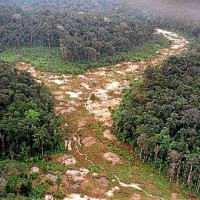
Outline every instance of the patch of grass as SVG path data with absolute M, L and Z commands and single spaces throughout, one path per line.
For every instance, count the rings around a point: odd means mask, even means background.
M 62 181 L 62 175 L 60 174 L 58 174 L 58 177 L 56 181 L 57 185 L 60 185 Z
M 95 164 L 89 163 L 87 167 L 92 174 L 95 173 L 99 173 L 100 169 L 100 166 L 98 164 L 94 163 Z
M 45 182 L 47 183 L 47 184 L 52 186 L 53 185 L 53 181 L 48 178 L 48 180 L 47 178 Z
M 39 175 L 37 174 L 39 173 L 30 173 L 28 176 L 29 179 L 32 180 L 36 179 Z
M 147 178 L 148 174 L 146 170 L 144 169 L 142 169 L 140 174 L 143 179 Z
M 79 64 L 71 62 L 67 62 L 61 59 L 58 48 L 51 48 L 39 46 L 34 46 L 36 47 L 26 47 L 10 49 L 6 50 L 0 54 L 0 59 L 6 61 L 10 62 L 25 61 L 31 62 L 38 69 L 42 71 L 57 72 L 66 73 L 70 73 L 74 74 L 76 73 L 80 73 L 84 71 L 86 67 L 85 64 Z
M 97 131 L 97 136 L 100 141 L 103 137 L 103 133 L 104 127 L 100 125 L 94 125 L 93 128 L 95 128 Z
M 151 41 L 148 43 L 146 43 L 139 47 L 137 47 L 130 52 L 128 52 L 126 56 L 127 56 L 127 61 L 135 61 L 146 60 L 153 56 L 155 56 L 157 51 L 158 51 L 163 48 L 167 47 L 167 46 L 172 43 L 170 41 L 165 39 L 161 37 Z
M 152 178 L 152 181 L 162 189 L 172 189 L 170 186 L 172 185 L 169 183 L 167 184 L 165 179 L 163 175 L 159 175 L 154 173 L 155 174 L 151 174 L 150 177 L 151 180 Z
M 0 60 L 9 62 L 26 61 L 31 62 L 38 69 L 42 71 L 56 72 L 65 73 L 69 73 L 74 74 L 81 73 L 87 69 L 96 67 L 105 66 L 117 63 L 123 61 L 133 61 L 146 60 L 151 57 L 155 55 L 158 50 L 168 46 L 170 42 L 164 38 L 157 35 L 156 37 L 147 43 L 143 44 L 139 47 L 135 47 L 131 52 L 125 52 L 111 56 L 109 56 L 99 59 L 94 62 L 73 62 L 65 61 L 61 59 L 60 54 L 58 48 L 51 48 L 39 46 L 31 47 L 24 47 L 20 48 L 8 49 L 0 53 Z
M 147 170 L 144 168 L 142 168 L 140 172 L 140 174 L 142 178 L 142 179 L 146 180 L 147 179 L 151 180 L 153 184 L 159 187 L 160 189 L 164 190 L 168 191 L 166 190 L 172 191 L 172 186 L 169 181 L 168 182 L 166 178 L 163 174 L 159 174 L 151 168 L 148 170 Z
M 113 174 L 114 176 L 113 178 L 115 179 L 115 175 L 119 177 L 120 181 L 122 181 L 128 184 L 128 183 L 132 182 L 130 180 L 130 176 L 133 172 L 133 168 L 129 166 L 130 167 L 126 166 L 118 166 L 115 170 Z
M 67 167 L 60 164 L 54 163 L 50 161 L 39 160 L 33 163 L 32 162 L 28 164 L 31 166 L 35 166 L 34 165 L 39 167 L 41 169 L 39 170 L 46 171 L 50 171 L 48 170 L 53 171 L 58 171 L 63 172 L 68 169 Z
M 44 195 L 46 191 L 47 187 L 47 185 L 42 183 L 39 183 L 37 186 L 33 187 L 32 191 L 30 195 L 30 199 L 40 199 L 44 198 Z
M 65 193 L 64 190 L 60 189 L 60 190 L 54 192 L 53 194 L 54 198 L 56 198 L 58 200 L 59 199 L 63 199 Z
M 97 97 L 96 96 L 93 92 L 90 96 L 90 100 L 94 101 Z

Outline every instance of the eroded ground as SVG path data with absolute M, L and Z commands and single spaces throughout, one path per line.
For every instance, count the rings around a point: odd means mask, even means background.
M 187 51 L 187 41 L 179 35 L 158 29 L 157 32 L 162 34 L 173 42 L 169 48 L 161 50 L 156 56 L 147 61 L 129 62 L 124 62 L 116 65 L 90 70 L 80 75 L 70 75 L 42 72 L 38 71 L 30 64 L 23 62 L 19 62 L 17 66 L 21 70 L 28 70 L 36 80 L 45 84 L 52 92 L 55 102 L 55 111 L 62 114 L 65 118 L 65 122 L 63 126 L 65 126 L 68 137 L 65 142 L 66 154 L 52 156 L 52 162 L 58 163 L 67 167 L 65 172 L 51 171 L 43 174 L 37 166 L 33 166 L 32 170 L 39 174 L 43 180 L 50 179 L 53 183 L 48 190 L 45 199 L 55 199 L 52 195 L 56 191 L 62 191 L 65 200 L 78 199 L 89 199 L 93 200 L 100 199 L 117 199 L 144 200 L 169 199 L 173 200 L 182 199 L 189 199 L 181 195 L 180 190 L 177 186 L 170 186 L 167 179 L 162 182 L 155 176 L 155 173 L 149 171 L 148 166 L 133 158 L 133 150 L 127 145 L 118 142 L 115 136 L 110 129 L 112 125 L 111 111 L 117 107 L 121 102 L 123 89 L 129 87 L 129 79 L 134 76 L 138 80 L 142 75 L 142 71 L 149 65 L 157 65 L 161 63 L 168 57 L 182 52 Z

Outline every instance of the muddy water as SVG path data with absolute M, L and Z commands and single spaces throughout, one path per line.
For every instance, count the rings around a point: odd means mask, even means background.
M 65 117 L 66 123 L 63 125 L 67 127 L 69 137 L 65 142 L 65 146 L 67 153 L 54 161 L 67 166 L 72 164 L 73 170 L 67 170 L 65 174 L 62 174 L 63 180 L 59 187 L 65 191 L 66 195 L 65 199 L 114 199 L 118 199 L 117 193 L 122 189 L 127 187 L 131 187 L 138 191 L 134 192 L 125 199 L 162 199 L 161 197 L 150 195 L 151 191 L 147 191 L 150 186 L 141 185 L 137 183 L 125 184 L 120 179 L 121 174 L 113 175 L 112 181 L 108 177 L 110 172 L 106 172 L 105 168 L 112 170 L 112 167 L 125 164 L 122 158 L 109 150 L 109 146 L 110 142 L 119 143 L 111 132 L 110 128 L 113 122 L 111 116 L 111 110 L 116 108 L 121 103 L 122 90 L 129 87 L 129 80 L 134 75 L 136 79 L 140 78 L 143 70 L 150 65 L 157 65 L 161 63 L 170 56 L 186 51 L 188 42 L 182 37 L 174 33 L 158 29 L 157 33 L 162 34 L 168 39 L 172 41 L 172 45 L 169 48 L 163 49 L 154 57 L 147 61 L 129 62 L 124 62 L 113 66 L 103 67 L 96 69 L 90 70 L 80 75 L 68 75 L 55 73 L 41 72 L 36 70 L 30 63 L 20 62 L 17 65 L 18 69 L 23 70 L 27 70 L 39 83 L 43 83 L 51 90 L 55 103 L 55 112 L 60 113 Z M 103 176 L 107 182 L 105 187 L 100 187 L 95 180 L 100 180 Z M 99 174 L 87 169 L 88 165 L 95 167 L 97 165 L 100 167 Z M 47 194 L 45 199 L 53 199 L 52 195 Z M 178 199 L 179 197 L 173 193 L 171 199 Z M 50 191 L 55 191 L 59 189 L 56 187 Z

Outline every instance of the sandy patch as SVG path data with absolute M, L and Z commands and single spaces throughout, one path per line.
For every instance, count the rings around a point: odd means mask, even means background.
M 130 84 L 128 80 L 124 80 L 122 84 L 123 88 L 122 86 L 122 89 L 127 88 L 131 87 L 130 86 Z
M 99 71 L 101 70 L 95 72 L 92 74 L 99 76 L 105 76 L 106 74 L 106 72 L 104 71 Z
M 64 95 L 59 95 L 61 96 L 54 96 L 55 99 L 61 101 L 65 100 L 65 99 Z
M 90 136 L 88 137 L 83 138 L 82 142 L 83 146 L 88 147 L 89 147 L 96 143 L 96 139 L 94 137 Z
M 116 81 L 115 81 L 111 83 L 106 86 L 106 90 L 116 90 L 120 87 L 120 83 Z
M 104 125 L 107 126 L 111 126 L 112 124 L 111 110 L 109 109 L 113 109 L 115 108 L 120 104 L 121 100 L 120 98 L 113 98 L 113 99 L 109 97 L 108 96 L 105 91 L 105 93 L 102 92 L 101 90 L 101 93 L 96 93 L 97 98 L 99 98 L 99 101 L 95 101 L 89 100 L 86 102 L 86 108 L 90 113 L 94 114 L 96 120 L 100 122 Z M 104 95 L 102 94 L 106 94 Z
M 78 109 L 76 109 L 73 107 L 68 107 L 70 108 L 60 110 L 61 115 L 62 114 L 66 113 L 70 113 L 77 110 Z
M 139 66 L 137 65 L 132 65 L 128 66 L 128 67 L 125 71 L 128 73 L 132 73 L 136 71 L 137 69 L 138 71 Z
M 117 107 L 120 103 L 121 102 L 121 98 L 116 98 L 114 99 L 109 99 L 109 101 L 103 102 L 104 107 L 111 109 L 113 109 Z M 109 111 L 110 113 L 110 110 Z
M 104 158 L 109 161 L 112 162 L 113 165 L 117 164 L 121 164 L 122 163 L 120 158 L 114 153 L 110 152 L 105 153 L 103 154 L 103 158 Z
M 109 180 L 107 178 L 103 177 L 99 178 L 98 178 L 94 181 L 96 181 L 100 187 L 107 188 L 109 183 Z
M 62 90 L 68 90 L 69 88 L 69 86 L 64 86 L 66 85 L 58 87 Z
M 49 80 L 52 79 L 52 80 L 55 79 L 60 79 L 60 76 L 59 75 L 51 74 L 47 74 L 47 76 Z
M 102 107 L 100 106 L 96 107 L 94 106 L 92 111 L 91 113 L 95 115 L 95 119 L 100 122 L 102 122 L 103 125 L 107 125 L 108 121 L 111 120 L 111 114 L 108 108 L 104 108 L 102 105 Z
M 106 200 L 101 198 L 101 199 L 94 198 L 87 196 L 88 195 L 83 196 L 79 194 L 71 194 L 69 195 L 62 200 Z
M 79 96 L 84 92 L 80 91 L 81 92 L 64 92 L 70 96 L 70 98 L 76 98 L 81 99 Z
M 78 78 L 84 79 L 88 78 L 84 75 L 80 74 L 79 76 L 78 74 Z
M 73 165 L 77 163 L 77 160 L 71 155 L 65 155 L 63 156 L 58 158 L 57 161 L 58 162 L 64 165 L 68 166 L 69 165 Z
M 111 197 L 115 196 L 114 195 L 114 192 L 117 190 L 119 190 L 119 188 L 120 187 L 116 186 L 110 190 L 106 192 L 106 196 Z
M 30 173 L 39 173 L 40 171 L 39 167 L 35 166 L 34 166 L 30 168 Z
M 133 63 L 131 62 L 124 62 L 121 64 L 126 65 L 131 65 Z
M 35 81 L 40 84 L 44 83 L 42 82 L 44 81 L 36 79 Z
M 50 173 L 46 175 L 46 179 L 48 179 L 52 181 L 52 182 L 56 182 L 58 178 L 58 175 L 54 175 Z
M 44 199 L 47 200 L 54 200 L 53 195 L 50 194 L 46 194 Z
M 111 126 L 112 124 L 111 112 L 110 109 L 113 109 L 117 107 L 120 103 L 121 102 L 121 98 L 115 98 L 113 97 L 114 93 L 111 92 L 112 91 L 117 91 L 118 94 L 121 94 L 122 87 L 119 82 L 114 81 L 114 82 L 107 84 L 106 89 L 96 89 L 95 93 L 94 91 L 93 93 L 95 97 L 95 100 L 91 100 L 89 97 L 85 105 L 86 109 L 91 113 L 94 114 L 96 120 L 102 123 L 107 126 Z M 127 81 L 124 81 L 123 84 L 127 84 Z M 110 91 L 111 93 L 108 94 Z
M 61 78 L 65 79 L 66 82 L 66 80 L 67 79 L 71 79 L 72 77 L 72 75 L 67 75 L 63 74 L 62 73 Z M 67 80 L 67 81 L 71 81 L 69 80 Z
M 85 120 L 81 119 L 82 120 L 78 121 L 77 126 L 78 124 L 78 129 L 79 129 L 85 126 L 87 122 Z
M 57 95 L 55 96 L 61 95 L 64 93 L 60 91 L 55 91 L 57 92 L 53 92 L 53 95 Z
M 116 136 L 110 132 L 112 131 L 108 129 L 104 131 L 103 134 L 104 137 L 110 140 L 117 140 Z
M 68 189 L 71 190 L 76 190 L 80 188 L 80 184 L 74 183 L 72 183 L 70 184 Z
M 116 176 L 115 176 L 117 179 L 119 183 L 122 187 L 129 188 L 127 187 L 132 188 L 142 191 L 145 191 L 141 189 L 143 188 L 141 188 L 140 185 L 141 184 L 133 183 L 127 184 L 120 181 L 118 177 Z
M 58 85 L 64 84 L 63 83 L 63 81 L 58 79 L 52 81 L 54 82 L 54 83 Z
M 178 200 L 178 196 L 177 193 L 172 193 L 170 197 L 170 200 Z
M 85 89 L 90 90 L 91 90 L 91 89 L 88 84 L 84 83 L 81 83 L 81 84 Z
M 124 75 L 126 74 L 124 70 L 120 71 L 121 70 L 117 70 L 116 73 L 119 74 L 126 76 Z
M 81 168 L 78 170 L 67 170 L 66 173 L 67 176 L 75 181 L 80 181 L 85 180 L 87 175 L 89 172 L 89 170 L 85 168 Z
M 130 200 L 142 200 L 141 195 L 136 193 L 135 193 L 131 196 Z

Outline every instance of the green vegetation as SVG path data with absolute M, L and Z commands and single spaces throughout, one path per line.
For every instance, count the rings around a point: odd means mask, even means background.
M 41 183 L 36 186 L 33 185 L 32 182 L 34 178 L 35 177 L 31 175 L 33 174 L 29 174 L 29 169 L 27 164 L 25 163 L 13 160 L 3 160 L 5 161 L 0 161 L 0 198 L 5 200 L 20 199 L 18 200 L 36 199 L 40 199 L 44 198 L 44 195 L 46 190 L 47 184 Z
M 136 16 L 130 20 L 126 15 L 121 16 L 114 12 L 112 13 L 108 10 L 103 11 L 98 9 L 103 5 L 95 6 L 94 12 L 88 12 L 88 11 L 83 0 L 77 10 L 70 10 L 74 5 L 78 6 L 76 1 L 72 1 L 68 8 L 69 2 L 65 2 L 65 9 L 55 9 L 51 8 L 47 9 L 31 9 L 33 8 L 24 9 L 20 6 L 15 6 L 3 4 L 0 7 L 0 18 L 2 19 L 0 22 L 1 29 L 0 46 L 1 51 L 12 48 L 18 48 L 40 46 L 57 48 L 56 55 L 66 62 L 72 61 L 73 62 L 95 62 L 108 56 L 118 55 L 119 53 L 128 52 L 144 43 L 148 42 L 157 37 L 154 33 L 154 29 L 152 25 L 147 22 L 141 20 Z M 42 65 L 46 63 L 46 59 L 49 55 L 45 55 L 45 59 L 39 60 L 39 65 Z M 56 63 L 60 65 L 64 64 L 56 59 Z M 55 66 L 51 67 L 54 69 Z
M 195 52 L 176 57 L 171 57 L 162 67 L 150 67 L 145 70 L 144 76 L 142 81 L 132 81 L 132 87 L 125 92 L 123 102 L 119 108 L 114 112 L 113 117 L 115 121 L 113 130 L 121 141 L 128 142 L 134 146 L 139 148 L 138 153 L 141 159 L 149 163 L 153 162 L 161 170 L 165 171 L 167 166 L 168 170 L 168 174 L 171 181 L 178 180 L 182 181 L 190 187 L 199 192 L 200 180 L 200 147 L 200 98 L 199 80 L 200 68 L 200 56 L 199 52 Z
M 63 172 L 67 170 L 65 169 L 69 169 L 67 167 L 60 164 L 55 163 L 51 161 L 41 160 L 41 159 L 39 160 L 30 162 L 29 160 L 28 164 L 31 166 L 36 166 L 40 168 L 43 172 L 54 171 L 58 171 Z
M 55 116 L 53 108 L 53 103 L 49 91 L 44 87 L 36 83 L 28 73 L 24 72 L 20 72 L 11 65 L 1 61 L 0 64 L 0 160 L 0 198 L 9 199 L 39 199 L 43 198 L 47 186 L 42 183 L 37 184 L 37 186 L 32 186 L 32 180 L 37 178 L 37 174 L 29 174 L 29 167 L 28 162 L 33 159 L 37 159 L 37 165 L 44 171 L 51 170 L 63 170 L 64 166 L 43 161 L 38 159 L 42 157 L 46 153 L 54 151 L 59 149 L 63 142 L 62 135 L 60 132 L 60 121 L 58 116 Z M 31 156 L 36 156 L 35 158 L 31 158 Z M 7 160 L 6 158 L 9 158 L 13 160 Z
M 95 173 L 99 173 L 100 169 L 100 166 L 98 164 L 94 163 L 89 163 L 87 166 L 87 167 L 91 173 L 91 174 Z
M 76 63 L 63 61 L 60 56 L 59 51 L 57 48 L 51 48 L 39 46 L 40 47 L 27 47 L 21 48 L 9 49 L 0 54 L 0 58 L 5 61 L 14 63 L 18 61 L 26 61 L 30 62 L 38 69 L 42 71 L 56 72 L 67 73 L 80 73 L 84 70 L 86 66 L 83 64 L 77 64 L 76 66 Z
M 44 198 L 44 194 L 48 185 L 51 184 L 51 180 L 47 180 L 46 183 L 39 183 L 33 186 L 32 181 L 38 177 L 38 175 L 33 173 L 29 175 L 29 168 L 32 164 L 39 166 L 41 171 L 58 170 L 62 171 L 67 169 L 63 166 L 39 159 L 46 153 L 54 151 L 59 149 L 63 142 L 62 135 L 60 132 L 60 121 L 58 116 L 55 116 L 53 108 L 53 103 L 49 91 L 44 87 L 35 82 L 29 74 L 25 72 L 20 72 L 11 65 L 1 61 L 0 64 L 0 160 L 0 198 L 7 199 L 40 199 Z
M 55 192 L 54 191 L 53 196 L 57 199 L 63 199 L 63 197 L 65 193 L 65 191 L 63 190 L 59 190 Z
M 32 184 L 31 179 L 28 178 L 28 168 L 26 164 L 15 161 L 6 160 L 0 162 L 0 186 L 0 198 L 2 194 L 4 195 L 10 193 L 17 195 L 22 194 L 20 195 L 28 196 L 28 195 L 32 189 Z
M 51 98 L 50 93 L 46 88 L 36 83 L 28 73 L 24 72 L 19 72 L 10 65 L 8 63 L 0 62 L 0 157 L 6 157 L 24 160 L 31 155 L 43 156 L 45 152 L 54 150 L 59 148 L 62 143 L 62 136 L 59 130 L 59 117 L 54 115 L 53 102 Z
M 97 130 L 97 138 L 100 140 L 102 140 L 103 136 L 103 133 L 104 127 L 100 125 L 96 125 L 92 126 L 95 127 L 93 128 Z
M 120 174 L 120 178 L 127 183 L 131 183 L 130 176 L 132 173 L 134 169 L 132 168 L 134 167 L 129 167 L 125 166 L 127 167 L 122 166 L 118 166 L 115 170 L 117 171 L 114 171 L 113 176 L 116 177 L 114 176 L 119 176 Z
M 89 68 L 96 67 L 104 66 L 117 63 L 121 61 L 131 61 L 146 60 L 151 57 L 154 56 L 159 49 L 169 46 L 169 41 L 165 39 L 160 36 L 156 39 L 153 39 L 152 41 L 135 48 L 131 51 L 126 53 L 122 53 L 114 56 L 107 56 L 104 58 L 102 58 L 95 62 L 68 62 L 61 59 L 60 54 L 58 49 L 54 47 L 49 48 L 40 46 L 41 47 L 27 47 L 11 49 L 8 49 L 0 53 L 0 59 L 4 61 L 14 63 L 18 61 L 27 61 L 32 63 L 38 69 L 42 71 L 58 72 L 65 73 L 80 73 Z M 92 96 L 91 98 L 96 98 Z

